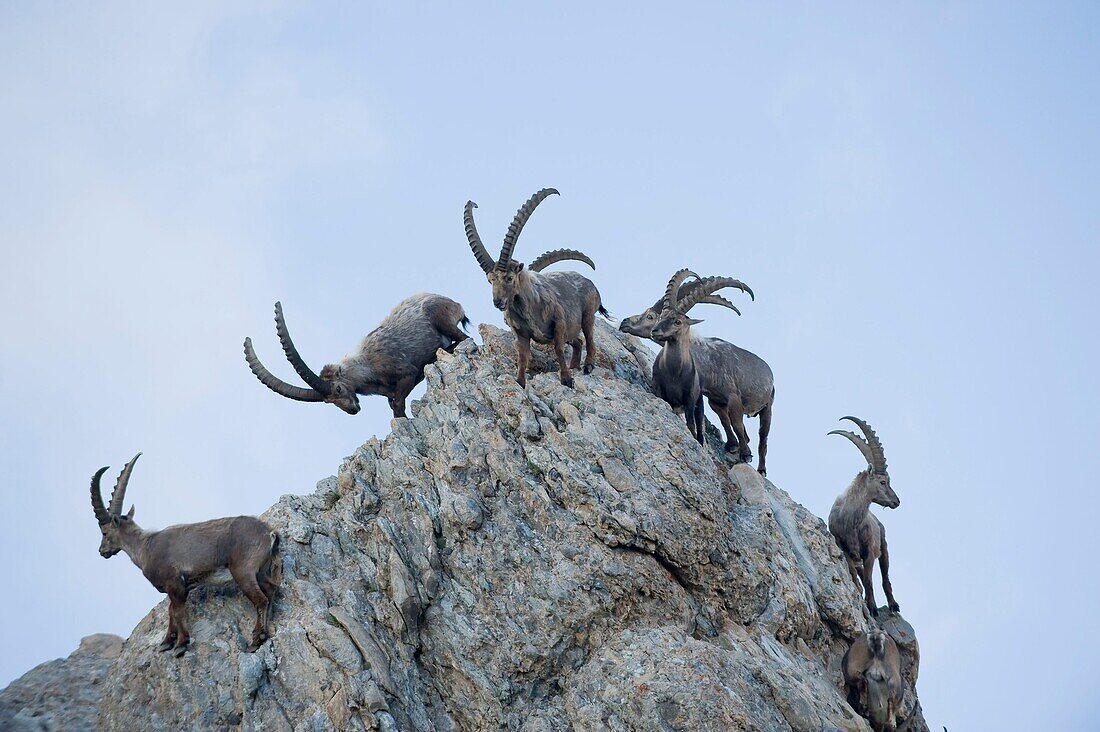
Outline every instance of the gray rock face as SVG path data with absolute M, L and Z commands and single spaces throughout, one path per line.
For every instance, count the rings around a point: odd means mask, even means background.
M 560 386 L 550 354 L 536 351 L 526 391 L 515 383 L 515 348 L 510 334 L 482 325 L 482 348 L 468 341 L 427 369 L 428 393 L 384 440 L 369 440 L 311 495 L 284 497 L 263 516 L 283 534 L 284 582 L 273 613 L 274 637 L 255 654 L 247 653 L 252 608 L 233 586 L 196 591 L 190 601 L 193 648 L 180 660 L 155 651 L 167 621 L 163 602 L 137 626 L 112 669 L 99 712 L 100 729 L 401 730 L 868 730 L 844 700 L 839 660 L 853 637 L 869 628 L 861 598 L 825 525 L 748 466 L 727 463 L 717 434 L 705 448 L 692 440 L 681 418 L 647 390 L 652 352 L 602 323 L 597 328 L 599 367 L 591 377 L 576 373 L 576 390 Z M 909 729 L 925 729 L 917 711 Z
M 83 638 L 78 649 L 65 659 L 58 659 L 41 664 L 13 682 L 0 693 L 0 730 L 16 732 L 75 730 L 92 730 L 96 728 L 97 712 L 109 668 L 122 650 L 123 640 L 116 635 L 98 634 Z

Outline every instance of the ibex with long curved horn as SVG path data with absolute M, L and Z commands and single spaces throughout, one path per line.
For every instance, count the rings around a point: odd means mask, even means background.
M 895 641 L 882 631 L 876 629 L 856 639 L 842 658 L 842 669 L 846 687 L 849 705 L 868 721 L 875 732 L 894 732 L 897 728 L 897 720 L 901 709 L 905 691 L 902 678 L 900 653 Z
M 700 280 L 682 293 L 681 286 L 689 276 L 699 276 L 683 268 L 668 283 L 665 294 L 667 305 L 652 328 L 650 337 L 663 345 L 653 367 L 654 380 L 660 396 L 675 408 L 683 406 L 690 430 L 699 442 L 703 443 L 702 384 L 706 381 L 712 390 L 709 396 L 726 429 L 736 434 L 739 459 L 746 462 L 752 459 L 743 420 L 744 414 L 762 413 L 759 471 L 766 472 L 767 433 L 770 423 L 771 372 L 767 365 L 750 354 L 762 385 L 751 384 L 751 391 L 736 381 L 736 373 L 724 357 L 740 355 L 724 347 L 708 347 L 707 341 L 697 341 L 690 327 L 703 321 L 688 317 L 689 310 L 724 287 L 738 288 L 753 297 L 751 289 L 740 281 L 725 277 L 709 277 Z M 752 392 L 767 394 L 769 398 L 761 403 L 748 403 L 744 394 Z M 730 439 L 726 449 L 734 448 Z
M 183 655 L 191 639 L 186 610 L 188 592 L 220 569 L 227 568 L 238 586 L 255 607 L 256 619 L 249 651 L 254 651 L 269 637 L 268 622 L 271 602 L 281 581 L 281 561 L 278 556 L 279 535 L 260 519 L 249 516 L 216 519 L 199 523 L 172 526 L 159 531 L 144 531 L 133 521 L 134 507 L 123 515 L 122 508 L 128 481 L 140 452 L 121 471 L 108 506 L 104 506 L 99 482 L 107 467 L 98 470 L 91 480 L 91 503 L 103 537 L 99 551 L 104 558 L 110 558 L 123 550 L 158 591 L 167 594 L 170 600 L 168 629 L 158 651 L 173 649 L 176 656 Z
M 309 388 L 297 387 L 282 381 L 266 369 L 256 356 L 249 337 L 244 340 L 245 359 L 254 375 L 266 386 L 280 395 L 299 401 L 332 403 L 353 416 L 360 411 L 358 395 L 383 395 L 387 397 L 394 417 L 404 417 L 406 399 L 415 386 L 422 380 L 425 366 L 435 361 L 438 348 L 452 351 L 456 344 L 469 337 L 458 327 L 470 324 L 460 304 L 442 295 L 423 293 L 410 297 L 398 304 L 379 326 L 364 338 L 357 352 L 344 358 L 340 363 L 325 365 L 318 376 L 307 366 L 292 342 L 284 320 L 280 303 L 275 303 L 275 318 L 278 337 L 287 359 Z
M 492 285 L 494 306 L 504 312 L 505 320 L 517 337 L 518 365 L 517 380 L 521 386 L 526 386 L 526 372 L 530 357 L 531 341 L 553 345 L 559 365 L 561 383 L 572 388 L 574 381 L 571 371 L 580 367 L 582 331 L 586 350 L 584 374 L 593 372 L 595 359 L 594 319 L 597 312 L 607 317 L 598 291 L 592 282 L 578 273 L 570 271 L 542 273 L 542 268 L 563 260 L 582 261 L 594 269 L 592 260 L 579 251 L 568 249 L 548 251 L 537 258 L 526 268 L 512 257 L 519 234 L 536 207 L 547 197 L 559 192 L 548 187 L 537 192 L 518 210 L 506 234 L 499 257 L 494 261 L 487 252 L 476 229 L 473 216 L 474 202 L 468 200 L 464 213 L 464 228 L 473 254 Z M 571 363 L 566 364 L 565 344 L 572 346 Z
M 856 476 L 845 491 L 835 501 L 829 515 L 829 528 L 846 557 L 852 579 L 863 588 L 867 607 L 873 615 L 877 614 L 873 585 L 874 561 L 879 560 L 883 588 L 890 610 L 897 612 L 900 608 L 893 595 L 889 574 L 889 556 L 884 525 L 868 509 L 872 502 L 892 509 L 900 506 L 900 499 L 891 487 L 882 445 L 872 428 L 863 419 L 847 416 L 842 419 L 851 421 L 860 428 L 863 438 L 848 430 L 834 430 L 827 433 L 842 435 L 855 444 L 867 462 L 868 467 Z
M 751 452 L 739 436 L 734 424 L 744 433 L 743 419 L 745 415 L 751 416 L 758 415 L 760 420 L 759 433 L 760 451 L 758 469 L 761 474 L 766 474 L 766 453 L 775 393 L 773 374 L 767 363 L 754 354 L 722 339 L 698 337 L 692 332 L 690 342 L 690 351 L 698 373 L 702 394 L 707 397 L 712 409 L 720 418 L 726 437 L 726 451 L 731 452 L 738 451 L 740 460 L 751 461 Z M 653 330 L 665 309 L 669 307 L 667 298 L 663 296 L 643 313 L 623 319 L 619 330 L 643 338 L 653 339 Z M 698 300 L 698 304 L 715 304 L 731 309 L 739 315 L 740 311 L 727 299 L 715 294 L 706 294 Z M 681 300 L 705 283 L 701 279 L 681 284 L 676 297 Z

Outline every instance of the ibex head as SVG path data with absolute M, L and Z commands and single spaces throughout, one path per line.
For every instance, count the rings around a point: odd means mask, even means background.
M 705 302 L 729 307 L 739 314 L 739 310 L 727 301 L 714 295 L 715 291 L 727 287 L 733 287 L 748 293 L 753 300 L 755 295 L 748 286 L 738 280 L 725 277 L 706 277 L 684 287 L 680 287 L 689 276 L 700 277 L 687 269 L 682 269 L 673 275 L 667 286 L 663 300 L 664 308 L 652 330 L 652 338 L 659 342 L 665 342 L 677 336 L 686 334 L 690 327 L 704 321 L 690 318 L 687 314 L 694 305 Z
M 351 415 L 357 414 L 360 410 L 358 395 L 350 384 L 345 368 L 339 365 L 325 365 L 319 377 L 304 362 L 289 335 L 282 312 L 281 303 L 277 302 L 275 306 L 275 320 L 279 339 L 287 359 L 309 388 L 296 387 L 280 380 L 265 368 L 254 352 L 250 337 L 244 340 L 244 350 L 247 362 L 254 375 L 268 388 L 285 397 L 299 401 L 332 403 Z
M 842 435 L 854 443 L 869 464 L 863 476 L 871 501 L 888 508 L 897 508 L 900 504 L 900 499 L 891 486 L 882 444 L 873 429 L 863 420 L 849 415 L 840 419 L 851 421 L 859 427 L 863 434 L 863 438 L 848 430 L 834 430 L 827 433 Z
M 623 318 L 618 330 L 638 337 L 647 338 L 653 338 L 653 330 L 660 318 L 661 313 L 669 306 L 663 294 L 659 300 L 640 314 Z M 699 303 L 720 305 L 728 308 L 741 315 L 740 311 L 733 303 L 721 296 L 713 294 L 709 294 L 699 300 Z M 681 285 L 678 291 L 678 298 L 682 298 L 701 285 L 702 281 L 698 279 L 692 282 L 687 282 Z
M 99 551 L 104 558 L 110 558 L 122 550 L 120 534 L 125 525 L 132 523 L 134 512 L 133 505 L 126 514 L 122 514 L 123 502 L 128 481 L 134 465 L 142 453 L 138 453 L 134 458 L 125 465 L 116 482 L 108 507 L 104 506 L 100 488 L 100 478 L 110 468 L 102 467 L 94 475 L 91 482 L 91 500 L 94 513 L 102 534 L 102 539 Z
M 582 261 L 595 268 L 590 258 L 577 250 L 563 249 L 548 251 L 532 262 L 529 268 L 525 269 L 524 264 L 512 258 L 515 246 L 521 231 L 536 207 L 549 196 L 558 194 L 557 189 L 547 188 L 534 193 L 518 210 L 505 236 L 500 254 L 495 261 L 490 257 L 478 233 L 473 216 L 473 209 L 478 206 L 472 201 L 467 202 L 464 212 L 464 227 L 471 250 L 493 288 L 493 304 L 500 310 L 505 310 L 526 282 L 529 272 L 539 272 L 545 267 L 556 262 L 569 259 Z

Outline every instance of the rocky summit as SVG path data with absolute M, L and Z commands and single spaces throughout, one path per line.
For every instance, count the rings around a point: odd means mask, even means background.
M 284 580 L 271 617 L 276 634 L 255 653 L 246 653 L 254 613 L 234 585 L 202 587 L 191 594 L 192 646 L 182 658 L 155 652 L 167 622 L 167 601 L 152 610 L 120 648 L 90 657 L 84 650 L 37 668 L 0 693 L 0 728 L 136 730 L 223 729 L 272 730 L 638 730 L 870 730 L 847 702 L 839 664 L 846 649 L 873 622 L 824 523 L 746 465 L 731 464 L 715 431 L 703 447 L 691 439 L 682 419 L 650 392 L 652 350 L 602 323 L 597 327 L 598 367 L 591 376 L 576 375 L 576 389 L 561 386 L 550 352 L 536 349 L 527 390 L 515 383 L 515 343 L 510 333 L 482 325 L 480 347 L 467 340 L 426 370 L 427 393 L 383 440 L 370 439 L 311 494 L 285 496 L 262 517 L 281 533 Z M 883 609 L 880 621 L 902 650 L 907 689 L 902 730 L 926 731 L 915 692 L 919 651 L 911 626 Z

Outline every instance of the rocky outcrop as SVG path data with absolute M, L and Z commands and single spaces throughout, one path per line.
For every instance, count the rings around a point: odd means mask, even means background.
M 12 683 L 0 693 L 0 730 L 11 732 L 33 732 L 85 730 L 95 729 L 98 710 L 108 670 L 122 650 L 123 640 L 116 635 L 97 634 L 83 638 L 79 648 L 66 658 L 50 661 L 39 665 Z
M 250 606 L 232 585 L 198 590 L 191 597 L 192 647 L 180 660 L 155 651 L 167 621 L 163 602 L 137 626 L 112 669 L 98 715 L 101 729 L 424 730 L 868 730 L 844 699 L 839 662 L 848 644 L 872 622 L 825 525 L 748 466 L 728 463 L 716 434 L 706 447 L 693 442 L 682 421 L 647 389 L 653 354 L 636 340 L 599 325 L 599 368 L 590 376 L 576 375 L 576 389 L 561 387 L 549 354 L 536 353 L 526 391 L 514 382 L 515 353 L 512 335 L 482 325 L 482 347 L 466 342 L 427 369 L 428 392 L 383 440 L 371 439 L 307 496 L 285 496 L 263 516 L 283 534 L 284 582 L 273 613 L 274 638 L 249 655 Z M 927 729 L 916 710 L 907 729 Z

